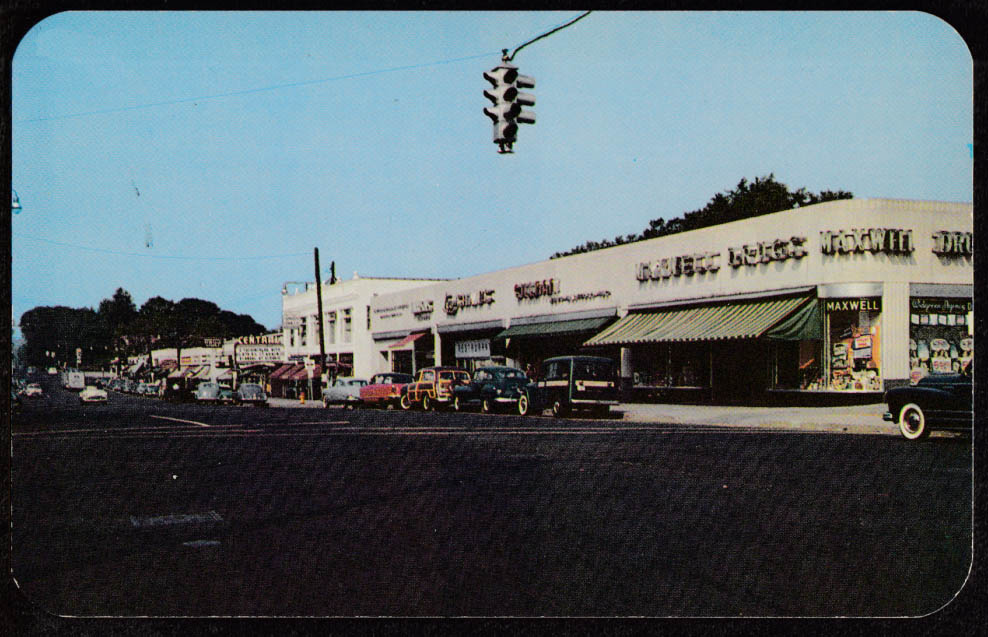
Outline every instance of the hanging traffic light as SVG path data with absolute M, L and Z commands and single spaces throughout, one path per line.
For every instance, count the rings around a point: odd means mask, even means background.
M 491 83 L 492 88 L 484 91 L 484 95 L 492 102 L 493 106 L 485 108 L 483 112 L 493 121 L 493 142 L 499 144 L 499 153 L 512 153 L 512 144 L 516 141 L 518 123 L 535 124 L 535 114 L 522 108 L 524 106 L 531 106 L 535 104 L 535 95 L 519 92 L 518 88 L 534 88 L 535 84 L 534 78 L 519 75 L 516 67 L 504 61 L 501 65 L 484 73 L 483 77 Z

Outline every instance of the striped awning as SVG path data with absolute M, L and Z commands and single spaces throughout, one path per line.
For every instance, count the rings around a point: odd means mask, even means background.
M 614 317 L 604 317 L 554 321 L 517 325 L 513 325 L 499 333 L 493 338 L 498 339 L 526 337 L 550 337 L 583 332 L 591 332 L 600 328 Z
M 425 335 L 428 332 L 419 332 L 415 333 L 412 333 L 408 335 L 401 340 L 389 346 L 388 348 L 394 350 L 399 349 L 403 349 L 407 346 L 414 343 L 418 339 Z
M 800 295 L 799 297 L 777 298 L 746 302 L 683 308 L 658 312 L 629 314 L 587 341 L 585 346 L 636 344 L 641 343 L 715 340 L 739 338 L 757 338 L 812 298 Z

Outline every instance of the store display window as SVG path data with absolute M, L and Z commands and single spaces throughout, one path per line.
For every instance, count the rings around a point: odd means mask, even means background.
M 709 386 L 710 371 L 709 366 L 709 344 L 699 344 L 661 343 L 655 345 L 642 347 L 633 353 L 633 386 L 661 388 L 667 387 L 682 388 L 696 388 Z
M 826 364 L 824 378 L 828 384 L 827 389 L 834 391 L 882 391 L 881 358 L 881 297 L 868 297 L 849 299 L 825 299 L 824 355 Z
M 914 383 L 928 374 L 961 372 L 972 361 L 974 347 L 972 302 L 968 299 L 913 297 L 910 301 L 909 351 L 910 369 L 910 380 Z

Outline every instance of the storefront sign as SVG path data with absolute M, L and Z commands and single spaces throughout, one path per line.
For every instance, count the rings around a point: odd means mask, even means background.
M 379 319 L 385 319 L 394 318 L 403 315 L 409 308 L 409 304 L 400 304 L 402 305 L 391 306 L 383 308 L 376 308 L 373 313 L 377 314 Z
M 283 334 L 279 332 L 274 333 L 259 335 L 243 336 L 238 338 L 237 341 L 240 345 L 255 344 L 277 345 L 281 345 L 283 341 Z
M 483 290 L 470 294 L 446 295 L 445 299 L 444 308 L 447 315 L 456 315 L 460 309 L 475 307 L 480 307 L 494 303 L 494 290 Z
M 304 362 L 307 358 L 307 356 L 303 354 L 294 354 L 288 356 L 288 362 L 295 363 L 299 363 Z
M 295 329 L 301 327 L 303 322 L 302 317 L 298 316 L 286 315 L 283 318 L 283 326 L 288 329 Z
M 606 290 L 587 293 L 580 293 L 563 296 L 554 296 L 550 298 L 550 304 L 573 303 L 587 301 L 592 301 L 598 299 L 606 299 L 611 296 L 611 292 Z
M 972 311 L 972 301 L 964 299 L 942 298 L 910 298 L 910 307 L 913 312 L 922 313 L 951 314 L 965 314 Z
M 412 307 L 413 314 L 418 318 L 428 318 L 434 312 L 434 302 L 430 300 L 421 301 L 415 302 Z
M 912 230 L 908 229 L 866 228 L 858 229 L 831 231 L 821 231 L 821 249 L 823 254 L 844 254 L 856 252 L 888 253 L 892 254 L 911 253 L 914 249 Z
M 728 248 L 729 262 L 732 267 L 737 268 L 743 266 L 753 266 L 774 261 L 783 261 L 791 258 L 798 259 L 806 255 L 805 243 L 807 238 L 794 236 L 787 240 L 781 239 L 759 242 Z
M 280 363 L 284 358 L 284 347 L 279 344 L 275 345 L 238 345 L 236 352 L 236 358 L 237 364 L 266 363 Z
M 932 235 L 934 242 L 933 252 L 940 256 L 973 256 L 973 232 L 959 232 L 939 231 Z
M 554 279 L 544 279 L 546 280 L 517 284 L 513 288 L 518 301 L 525 299 L 535 299 L 544 296 L 551 296 L 559 293 L 560 289 L 558 280 Z
M 222 346 L 222 339 L 213 337 L 204 337 L 203 340 L 203 346 L 206 347 L 217 348 Z
M 650 280 L 665 279 L 672 277 L 687 276 L 717 271 L 720 267 L 720 252 L 702 252 L 685 255 L 663 258 L 650 262 L 642 262 L 637 265 L 636 276 L 637 280 L 641 282 Z
M 826 311 L 881 311 L 881 297 L 874 297 L 872 298 L 848 299 L 828 299 L 826 302 Z
M 459 341 L 455 343 L 455 358 L 460 359 L 490 359 L 490 339 L 477 339 L 479 340 Z

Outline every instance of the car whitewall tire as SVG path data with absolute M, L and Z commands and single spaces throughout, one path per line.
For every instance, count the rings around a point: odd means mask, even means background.
M 518 400 L 517 406 L 518 414 L 522 416 L 528 416 L 530 409 L 530 404 L 528 396 L 526 394 L 522 394 Z
M 909 403 L 900 408 L 898 423 L 900 432 L 902 436 L 909 440 L 915 440 L 924 438 L 928 436 L 930 431 L 926 421 L 925 415 L 921 407 L 914 403 Z
M 399 405 L 401 409 L 406 411 L 410 410 L 412 406 L 411 401 L 407 392 L 400 397 Z

